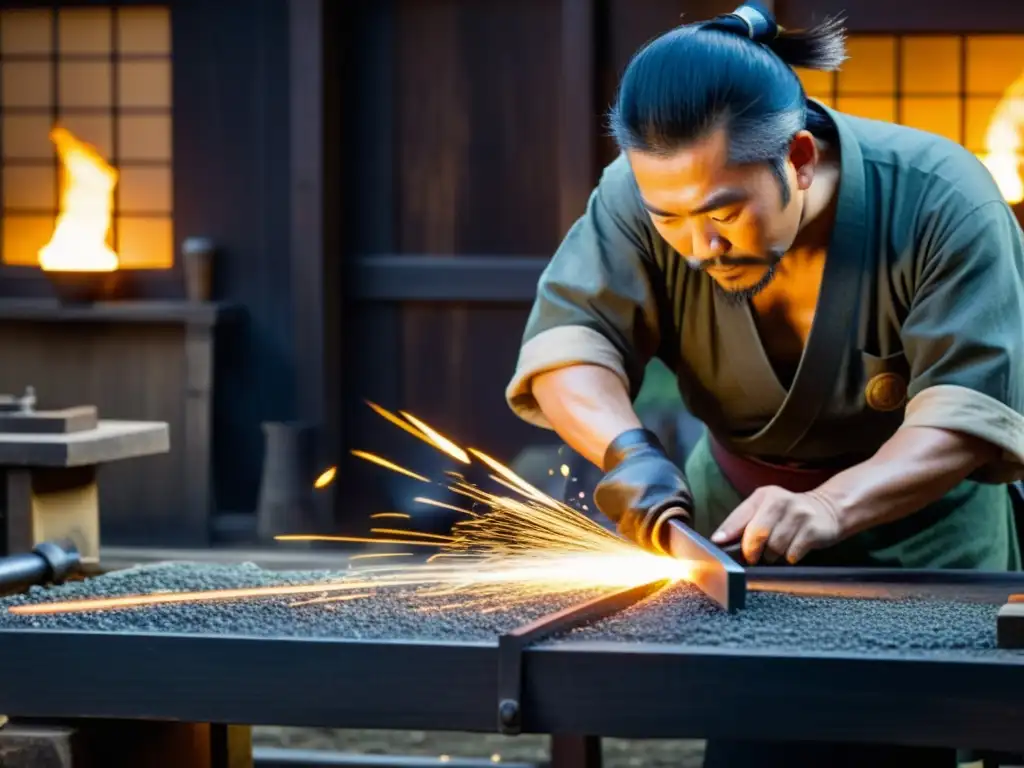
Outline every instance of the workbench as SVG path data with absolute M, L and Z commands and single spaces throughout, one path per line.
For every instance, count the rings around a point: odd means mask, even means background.
M 587 639 L 588 631 L 600 636 L 600 618 L 586 630 L 543 639 L 519 649 L 519 731 L 634 738 L 790 739 L 947 746 L 1023 753 L 1024 746 L 1024 652 L 979 648 L 856 652 L 753 647 L 729 648 L 661 642 L 617 642 Z M 103 631 L 101 618 L 94 629 L 17 628 L 0 621 L 0 652 L 9 660 L 0 689 L 0 711 L 22 718 L 72 719 L 90 718 L 191 723 L 494 732 L 499 729 L 504 639 L 394 639 L 312 636 L 272 636 L 218 632 Z M 953 572 L 856 572 L 802 568 L 752 568 L 747 570 L 752 594 L 779 590 L 795 594 L 908 595 L 992 606 L 993 613 L 1013 593 L 1024 592 L 1024 575 Z

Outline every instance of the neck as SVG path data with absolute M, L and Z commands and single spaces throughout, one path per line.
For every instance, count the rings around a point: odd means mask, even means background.
M 827 248 L 831 235 L 838 196 L 840 176 L 840 168 L 837 155 L 831 147 L 825 144 L 821 149 L 821 160 L 818 165 L 813 182 L 804 195 L 800 226 L 797 237 L 792 246 L 792 250 L 821 250 Z

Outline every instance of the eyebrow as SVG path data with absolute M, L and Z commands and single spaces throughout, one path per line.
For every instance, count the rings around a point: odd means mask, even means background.
M 748 194 L 743 190 L 735 188 L 727 188 L 716 191 L 706 198 L 703 203 L 693 210 L 689 211 L 688 215 L 701 215 L 748 200 Z M 674 217 L 680 214 L 662 210 L 644 200 L 643 205 L 651 214 L 668 217 Z

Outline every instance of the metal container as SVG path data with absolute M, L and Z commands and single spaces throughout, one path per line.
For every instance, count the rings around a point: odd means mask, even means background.
M 299 422 L 266 422 L 262 424 L 265 441 L 265 451 L 257 511 L 257 533 L 260 541 L 271 541 L 275 535 L 294 533 L 317 533 L 318 517 L 314 486 L 317 474 L 315 466 L 315 433 L 311 425 Z

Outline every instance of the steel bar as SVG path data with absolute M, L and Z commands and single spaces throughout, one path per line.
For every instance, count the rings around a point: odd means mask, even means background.
M 524 649 L 523 733 L 585 733 L 628 738 L 707 738 L 820 740 L 949 746 L 1024 752 L 1024 698 L 1024 654 L 1002 650 L 979 656 L 894 653 L 764 652 L 663 644 L 557 641 Z M 0 631 L 0 654 L 20 661 L 6 668 L 0 692 L 0 711 L 25 717 L 157 719 L 261 725 L 494 732 L 497 650 L 495 643 L 389 642 L 26 630 Z M 344 691 L 346 695 L 319 695 L 325 691 Z
M 539 618 L 499 636 L 498 645 L 498 728 L 501 733 L 512 735 L 519 733 L 522 719 L 521 690 L 523 675 L 522 653 L 526 647 L 541 640 L 608 616 L 632 605 L 668 584 L 668 580 L 658 580 L 603 595 L 579 605 L 574 605 Z
M 692 564 L 691 580 L 707 596 L 727 611 L 732 612 L 744 608 L 746 591 L 746 576 L 743 568 L 739 563 L 687 525 L 677 520 L 670 520 L 668 536 L 669 552 L 673 557 L 688 561 Z

